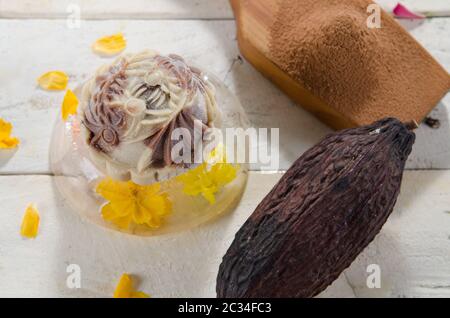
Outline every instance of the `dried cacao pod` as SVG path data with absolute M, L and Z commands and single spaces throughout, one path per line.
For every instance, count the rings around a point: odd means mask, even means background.
M 343 131 L 330 135 L 299 158 L 259 205 L 237 234 L 220 267 L 217 282 L 217 296 L 223 298 L 296 297 L 313 297 L 325 289 L 341 274 L 376 236 L 393 210 L 400 188 L 405 163 L 411 151 L 416 136 L 404 124 L 395 119 L 384 119 L 372 125 Z

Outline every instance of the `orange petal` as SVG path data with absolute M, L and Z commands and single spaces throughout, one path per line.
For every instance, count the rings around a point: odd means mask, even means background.
M 113 296 L 115 298 L 149 298 L 149 295 L 143 292 L 139 291 L 135 291 L 133 288 L 133 282 L 131 276 L 128 274 L 123 274 L 120 279 Z
M 0 149 L 8 149 L 16 147 L 19 143 L 19 139 L 10 136 L 12 129 L 12 125 L 9 123 L 5 121 L 0 118 Z
M 47 90 L 65 90 L 67 86 L 69 78 L 68 78 L 67 74 L 61 71 L 52 71 L 44 74 L 37 79 L 38 83 L 41 88 Z
M 131 278 L 129 274 L 123 274 L 120 279 L 113 296 L 115 298 L 130 298 L 133 290 L 132 282 Z
M 123 215 L 122 214 L 118 214 L 116 209 L 114 209 L 112 203 L 107 203 L 102 207 L 101 212 L 103 219 L 107 221 L 111 222 L 121 229 L 125 229 L 124 230 L 128 229 L 132 220 L 132 213 L 127 214 Z
M 40 220 L 40 218 L 39 213 L 37 209 L 34 205 L 30 204 L 27 208 L 24 215 L 20 231 L 21 235 L 27 238 L 34 238 L 37 236 Z
M 178 179 L 183 185 L 183 192 L 188 195 L 193 196 L 202 195 L 212 206 L 216 201 L 215 195 L 226 185 L 231 182 L 236 178 L 239 167 L 228 163 L 217 163 L 212 166 L 210 170 L 207 169 L 206 162 L 200 166 L 178 177 Z M 223 156 L 219 154 L 219 156 Z
M 126 41 L 122 33 L 116 34 L 100 38 L 93 44 L 92 48 L 94 52 L 100 55 L 109 56 L 115 55 L 123 51 L 126 47 Z
M 16 138 L 5 138 L 7 139 L 0 140 L 0 149 L 9 149 L 17 147 L 18 143 L 19 145 L 19 140 Z
M 64 121 L 67 121 L 70 115 L 75 115 L 77 112 L 77 110 L 79 103 L 77 96 L 69 89 L 66 93 L 62 104 L 62 117 Z
M 214 184 L 216 184 L 220 187 L 221 187 L 229 183 L 235 179 L 237 175 L 237 172 L 239 167 L 228 163 L 224 163 L 220 164 L 217 164 L 212 167 L 210 173 L 211 177 L 214 182 Z
M 110 178 L 105 178 L 98 184 L 96 188 L 96 192 L 103 197 L 106 201 L 124 201 L 132 199 L 131 192 L 131 188 L 128 182 L 124 182 L 116 181 Z
M 204 188 L 202 191 L 202 196 L 211 204 L 209 205 L 214 205 L 216 202 L 215 194 L 217 193 L 218 189 L 214 187 L 212 188 Z
M 12 129 L 12 124 L 0 118 L 0 140 L 8 138 L 10 136 Z
M 145 197 L 141 197 L 139 204 L 141 214 L 136 213 L 134 216 L 134 219 L 137 224 L 145 224 L 152 228 L 159 228 L 163 224 L 164 218 L 172 212 L 172 204 L 167 194 L 161 193 L 163 194 L 158 194 L 152 195 Z
M 225 163 L 227 162 L 226 151 L 225 147 L 223 143 L 219 143 L 213 151 L 207 155 L 207 157 L 206 161 L 208 164 Z

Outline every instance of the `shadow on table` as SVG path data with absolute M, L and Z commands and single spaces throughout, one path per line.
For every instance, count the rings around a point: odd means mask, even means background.
M 17 151 L 17 149 L 1 149 L 0 152 L 0 168 L 1 168 L 7 164 L 14 156 Z
M 420 26 L 423 25 L 426 20 L 424 19 L 396 19 L 397 22 L 404 27 L 407 31 L 411 31 Z
M 429 116 L 431 118 L 439 120 L 440 125 L 439 128 L 434 129 L 422 123 L 419 128 L 415 131 L 416 135 L 416 142 L 413 148 L 413 151 L 407 162 L 407 169 L 446 169 L 450 168 L 450 129 L 449 116 L 447 108 L 450 104 L 450 95 L 448 95 L 433 109 Z

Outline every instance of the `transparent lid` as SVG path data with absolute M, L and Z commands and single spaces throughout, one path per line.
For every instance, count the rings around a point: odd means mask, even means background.
M 217 77 L 196 67 L 189 66 L 182 58 L 176 55 L 162 56 L 152 50 L 137 54 L 121 56 L 111 64 L 100 68 L 93 77 L 74 91 L 79 103 L 77 114 L 65 120 L 58 119 L 55 125 L 50 150 L 50 161 L 58 190 L 74 210 L 87 219 L 102 226 L 128 233 L 146 236 L 178 231 L 191 228 L 232 210 L 239 201 L 246 185 L 248 170 L 246 163 L 238 163 L 237 158 L 246 158 L 250 146 L 229 148 L 226 136 L 232 136 L 235 128 L 249 128 L 248 120 L 238 100 Z

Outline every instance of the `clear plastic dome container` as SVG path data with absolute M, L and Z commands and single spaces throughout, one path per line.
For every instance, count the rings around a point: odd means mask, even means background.
M 237 158 L 248 158 L 249 145 L 233 150 L 233 158 L 228 157 L 229 139 L 215 144 L 211 153 L 205 155 L 203 161 L 190 164 L 168 162 L 154 144 L 167 144 L 167 135 L 155 140 L 154 136 L 167 126 L 176 125 L 182 120 L 173 121 L 181 109 L 173 101 L 183 100 L 178 104 L 184 109 L 183 102 L 188 105 L 201 104 L 208 116 L 194 110 L 195 116 L 204 117 L 203 122 L 227 136 L 227 129 L 248 128 L 249 122 L 239 101 L 217 77 L 199 68 L 190 66 L 177 56 L 162 57 L 151 51 L 151 60 L 145 60 L 142 54 L 128 56 L 125 75 L 118 83 L 124 87 L 123 91 L 112 85 L 109 77 L 124 71 L 118 68 L 121 58 L 110 65 L 102 68 L 92 78 L 74 91 L 79 101 L 78 113 L 64 121 L 61 115 L 55 124 L 50 149 L 50 161 L 57 188 L 68 204 L 82 217 L 98 225 L 126 233 L 143 236 L 157 235 L 190 229 L 233 210 L 240 200 L 246 185 L 249 167 L 244 163 L 236 163 Z M 126 113 L 119 121 L 115 116 L 126 107 Z M 189 89 L 187 94 L 181 93 L 178 86 Z M 106 112 L 101 116 L 92 116 L 99 110 Z M 165 115 L 171 111 L 173 115 L 161 118 L 160 113 Z M 198 88 L 199 97 L 191 92 Z M 121 120 L 125 122 L 117 126 L 112 125 Z M 156 78 L 153 74 L 163 70 Z M 111 116 L 108 106 L 114 111 Z M 154 60 L 156 55 L 162 60 Z M 142 81 L 148 86 L 142 87 Z M 187 74 L 192 69 L 194 74 Z M 141 89 L 133 89 L 141 85 Z M 142 63 L 136 65 L 133 61 Z

